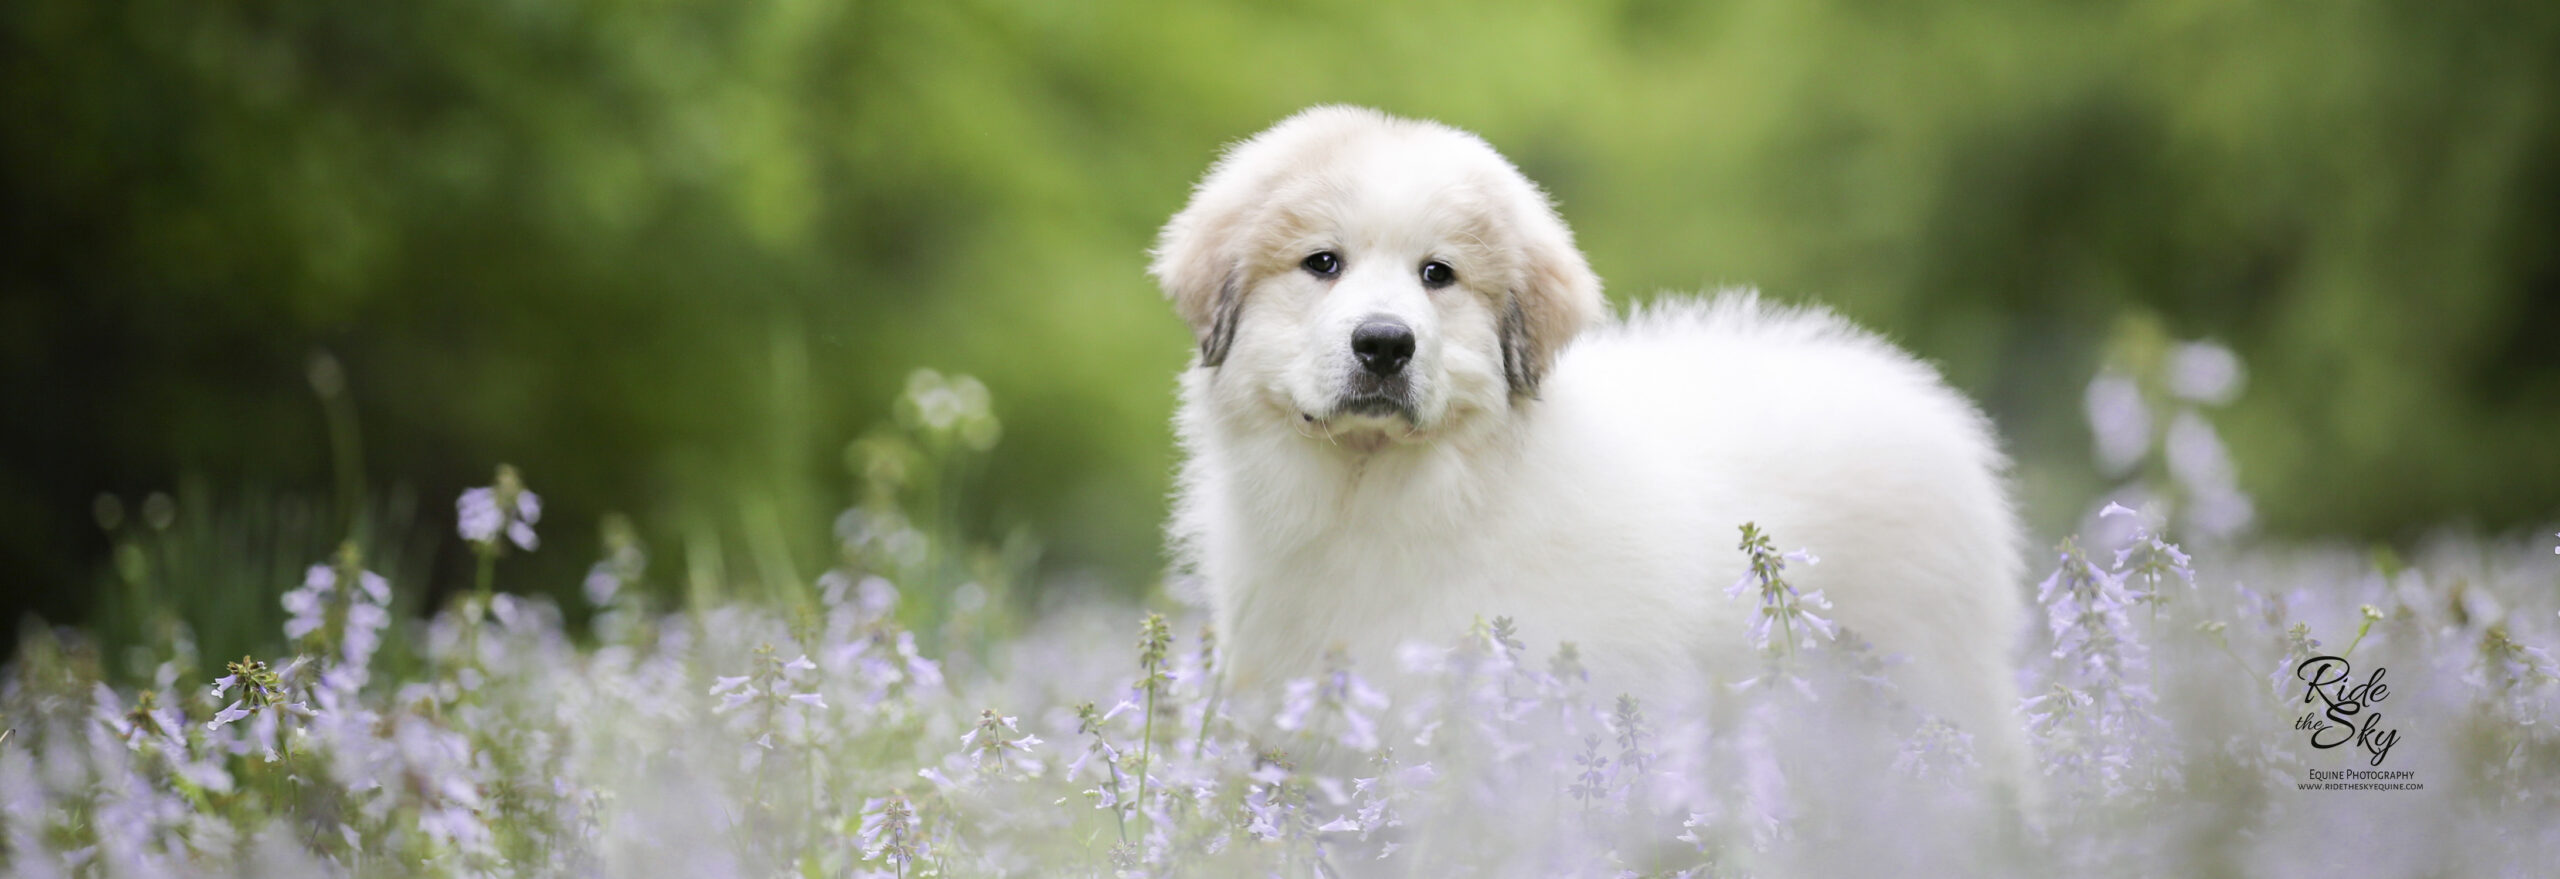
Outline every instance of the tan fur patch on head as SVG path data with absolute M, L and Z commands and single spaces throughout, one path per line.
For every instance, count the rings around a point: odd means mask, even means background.
M 1349 107 L 1319 107 L 1302 112 L 1226 150 L 1194 189 L 1191 201 L 1162 228 L 1149 270 L 1200 343 L 1203 366 L 1217 366 L 1233 333 L 1232 322 L 1247 279 L 1242 276 L 1256 224 L 1264 222 L 1270 194 L 1289 177 L 1321 164 L 1322 154 L 1353 136 L 1391 121 L 1381 113 Z

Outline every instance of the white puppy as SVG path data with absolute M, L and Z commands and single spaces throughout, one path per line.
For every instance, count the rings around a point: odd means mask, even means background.
M 1355 108 L 1320 106 L 1229 149 L 1163 230 L 1151 271 L 1198 337 L 1199 358 L 1183 378 L 1178 430 L 1186 453 L 1172 533 L 1182 560 L 1203 579 L 1235 687 L 1251 688 L 1320 672 L 1328 650 L 1343 650 L 1360 668 L 1390 668 L 1403 641 L 1445 642 L 1476 620 L 1511 615 L 1534 646 L 1573 642 L 1602 686 L 1675 698 L 1761 672 L 1746 636 L 1756 599 L 1725 594 L 1747 569 L 1737 526 L 1753 521 L 1787 549 L 1810 547 L 1821 563 L 1788 570 L 1799 590 L 1825 590 L 1839 622 L 1866 636 L 1879 652 L 1909 657 L 1895 672 L 1911 701 L 1972 733 L 1982 764 L 2015 779 L 2025 758 L 2009 655 L 2022 612 L 2020 532 L 2003 489 L 2004 460 L 1989 422 L 1925 364 L 1828 313 L 1762 305 L 1748 292 L 1655 307 L 1607 324 L 1599 284 L 1543 193 L 1479 138 L 1451 128 Z

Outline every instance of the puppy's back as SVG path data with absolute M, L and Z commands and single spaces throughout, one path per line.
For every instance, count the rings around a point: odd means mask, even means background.
M 1628 448 L 1628 435 L 1676 460 L 1641 467 L 1659 481 L 1626 486 L 1661 509 L 1679 511 L 1681 540 L 1699 548 L 1710 579 L 1737 565 L 1736 528 L 1755 522 L 1785 549 L 1809 548 L 1821 563 L 1788 572 L 1793 586 L 1827 592 L 1839 621 L 1870 640 L 1880 652 L 1909 658 L 1895 676 L 1913 702 L 1975 734 L 1985 763 L 2023 772 L 2025 756 L 2010 655 L 2024 617 L 2022 533 L 2007 497 L 2006 463 L 1989 420 L 1924 362 L 1827 311 L 1771 305 L 1745 290 L 1705 299 L 1671 298 L 1590 333 L 1565 352 L 1550 382 L 1546 425 L 1582 433 L 1591 447 Z M 1730 578 L 1691 587 L 1722 587 Z

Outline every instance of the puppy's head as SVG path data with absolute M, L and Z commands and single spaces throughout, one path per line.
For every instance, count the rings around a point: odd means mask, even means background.
M 1543 193 L 1481 139 L 1453 128 L 1350 107 L 1318 107 L 1299 114 L 1225 152 L 1161 233 L 1151 271 L 1199 340 L 1198 362 L 1222 405 L 1266 411 L 1306 433 L 1383 442 L 1424 439 L 1472 418 L 1500 416 L 1532 397 L 1557 352 L 1602 308 L 1599 284 Z

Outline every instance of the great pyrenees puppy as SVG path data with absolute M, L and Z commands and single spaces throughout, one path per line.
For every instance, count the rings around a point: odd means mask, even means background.
M 1989 421 L 1923 362 L 1826 312 L 1762 304 L 1749 292 L 1665 303 L 1611 320 L 1597 279 L 1545 195 L 1484 141 L 1461 130 L 1350 107 L 1315 107 L 1227 150 L 1161 233 L 1150 271 L 1197 336 L 1198 358 L 1182 378 L 1177 430 L 1185 455 L 1171 531 L 1180 560 L 1200 579 L 1226 650 L 1230 686 L 1248 689 L 1319 673 L 1337 649 L 1363 669 L 1392 669 L 1403 642 L 1445 643 L 1476 620 L 1509 615 L 1536 648 L 1573 642 L 1600 687 L 1678 700 L 1763 671 L 1746 635 L 1757 599 L 1726 594 L 1747 569 L 1737 527 L 1755 522 L 1785 549 L 1810 548 L 1820 563 L 1789 568 L 1791 583 L 1828 594 L 1837 621 L 1906 661 L 1892 671 L 1911 703 L 1970 732 L 1982 765 L 2015 779 L 2026 758 L 2009 655 L 2022 615 L 2021 536 L 2002 482 L 2005 463 Z

